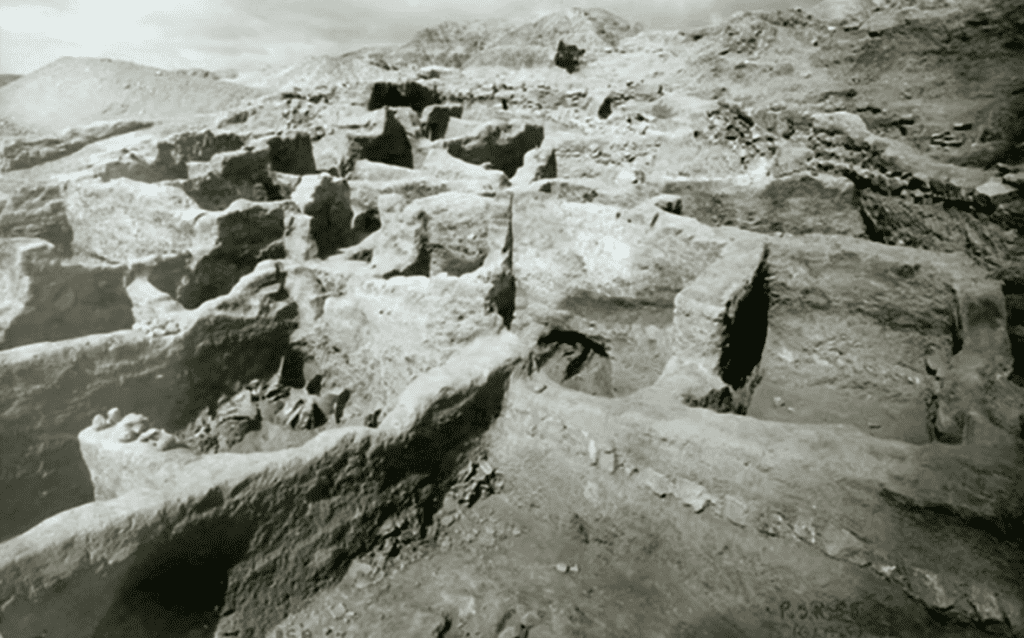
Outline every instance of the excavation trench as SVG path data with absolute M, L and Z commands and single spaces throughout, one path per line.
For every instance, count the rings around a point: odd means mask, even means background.
M 532 367 L 563 386 L 598 396 L 626 396 L 655 385 L 663 375 L 674 350 L 673 338 L 674 302 L 670 297 L 659 302 L 604 298 L 589 294 L 576 294 L 565 299 L 561 307 L 573 313 L 572 325 L 591 326 L 589 333 L 560 329 L 552 330 L 539 339 L 533 353 Z M 731 309 L 722 319 L 719 355 L 712 365 L 723 383 L 718 389 L 690 396 L 686 403 L 723 412 L 744 413 L 759 380 L 758 369 L 767 334 L 769 297 L 766 268 L 762 263 L 748 288 L 731 302 Z
M 736 391 L 746 388 L 749 393 L 756 384 L 756 371 L 761 359 L 767 334 L 770 293 L 768 286 L 766 264 L 762 263 L 753 279 L 749 292 L 737 301 L 734 315 L 726 316 L 725 336 L 722 346 L 722 355 L 719 367 L 721 378 Z
M 409 82 L 401 84 L 386 82 L 378 82 L 373 85 L 367 105 L 367 110 L 374 110 L 388 106 L 393 107 L 410 107 L 419 112 L 429 105 L 441 102 L 439 94 L 434 90 L 415 82 Z
M 152 486 L 166 449 L 172 458 L 212 452 L 270 452 L 300 445 L 328 427 L 366 424 L 366 415 L 352 408 L 369 406 L 376 419 L 384 405 L 347 380 L 366 374 L 363 368 L 323 370 L 308 350 L 292 339 L 299 322 L 299 308 L 286 290 L 303 286 L 300 275 L 289 278 L 280 262 L 264 261 L 239 279 L 231 291 L 188 312 L 166 297 L 153 313 L 141 300 L 136 308 L 137 328 L 58 341 L 29 344 L 0 352 L 1 486 L 5 497 L 0 503 L 0 539 L 9 539 L 50 516 L 96 499 L 108 498 L 126 487 Z M 127 442 L 100 445 L 93 439 L 75 439 L 98 417 Z M 107 422 L 111 409 L 120 414 Z
M 521 357 L 517 339 L 507 334 L 473 342 L 445 364 L 416 380 L 401 396 L 377 429 L 363 427 L 331 428 L 300 446 L 254 456 L 211 454 L 192 459 L 166 452 L 151 472 L 172 479 L 153 489 L 138 491 L 138 485 L 115 486 L 108 500 L 84 504 L 45 520 L 40 527 L 0 545 L 0 594 L 6 602 L 0 630 L 9 635 L 95 636 L 209 636 L 235 632 L 249 637 L 274 625 L 311 593 L 342 577 L 350 560 L 377 547 L 418 539 L 446 494 L 456 484 L 478 496 L 486 493 L 494 470 L 467 475 L 463 470 L 476 454 L 476 442 L 500 412 L 509 376 Z M 111 448 L 139 443 L 118 443 L 116 427 L 88 432 L 89 445 Z M 28 566 L 48 560 L 57 546 L 67 559 L 45 577 Z M 148 455 L 136 447 L 133 463 Z
M 3 492 L 18 497 L 3 499 L 0 520 L 0 538 L 10 538 L 52 515 L 93 499 L 94 491 L 75 435 L 88 426 L 95 415 L 117 407 L 124 414 L 135 412 L 148 416 L 153 427 L 176 432 L 221 396 L 230 396 L 251 379 L 270 377 L 289 348 L 289 337 L 295 326 L 295 304 L 274 295 L 276 274 L 272 266 L 243 277 L 238 292 L 265 301 L 265 315 L 255 320 L 252 306 L 239 308 L 236 294 L 211 303 L 191 319 L 180 317 L 172 332 L 156 338 L 141 330 L 111 332 L 53 343 L 42 342 L 0 352 L 0 374 L 4 375 L 0 405 L 3 415 Z
M 573 325 L 590 326 L 586 333 L 569 330 L 554 330 L 539 339 L 535 355 L 535 365 L 552 379 L 568 387 L 601 396 L 625 396 L 654 383 L 662 372 L 668 357 L 673 308 L 671 297 L 659 303 L 601 297 L 582 293 L 565 298 L 561 307 L 573 314 Z
M 611 340 L 604 344 L 599 341 L 600 337 L 592 337 L 571 331 L 555 330 L 541 338 L 538 342 L 533 355 L 534 367 L 547 377 L 565 387 L 597 396 L 626 396 L 651 385 L 656 381 L 666 358 L 664 354 L 651 358 L 644 358 L 641 349 L 651 351 L 649 345 L 625 338 Z
M 11 303 L 1 304 L 0 381 L 0 632 L 2 638 L 165 638 L 353 636 L 509 637 L 660 635 L 1024 635 L 1022 447 L 1024 396 L 1024 279 L 1000 268 L 1022 254 L 1021 166 L 970 172 L 965 152 L 1009 161 L 1020 133 L 982 92 L 942 116 L 962 119 L 919 154 L 941 108 L 893 116 L 870 87 L 825 92 L 820 99 L 791 93 L 793 65 L 732 64 L 778 42 L 816 47 L 827 60 L 799 83 L 801 91 L 864 65 L 839 50 L 861 38 L 797 11 L 736 16 L 729 24 L 690 33 L 645 34 L 600 10 L 575 10 L 528 25 L 440 25 L 398 50 L 323 60 L 295 77 L 360 76 L 357 102 L 296 91 L 220 102 L 189 126 L 221 119 L 217 129 L 110 146 L 60 194 L 38 191 L 31 207 L 0 202 Z M 888 75 L 908 70 L 891 59 L 939 36 L 992 34 L 992 65 L 1021 38 L 984 17 L 928 8 L 898 17 L 883 6 L 862 28 Z M 200 78 L 137 69 L 144 83 L 115 81 L 133 95 L 171 79 L 202 101 Z M 773 101 L 750 115 L 736 101 L 759 72 Z M 682 87 L 671 68 L 707 62 L 708 50 L 717 61 Z M 903 98 L 926 108 L 935 87 L 908 83 Z M 12 95 L 49 76 L 44 69 L 19 81 Z M 23 223 L 30 207 L 45 229 Z

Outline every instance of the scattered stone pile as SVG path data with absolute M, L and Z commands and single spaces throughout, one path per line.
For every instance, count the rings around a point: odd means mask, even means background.
M 157 451 L 164 451 L 180 445 L 179 439 L 174 435 L 160 428 L 150 427 L 149 419 L 143 415 L 135 413 L 122 415 L 120 410 L 115 407 L 109 410 L 106 415 L 97 414 L 92 420 L 91 427 L 95 432 L 114 427 L 119 443 L 129 443 L 135 441 L 152 445 Z

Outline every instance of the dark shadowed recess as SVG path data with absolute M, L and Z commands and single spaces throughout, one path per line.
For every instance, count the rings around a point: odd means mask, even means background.
M 136 566 L 94 634 L 94 638 L 164 638 L 174 636 L 201 638 L 212 637 L 220 617 L 231 612 L 222 608 L 228 583 L 228 573 L 231 567 L 245 556 L 256 527 L 252 520 L 224 518 L 202 521 L 170 542 L 157 540 Z
M 542 371 L 553 380 L 566 387 L 597 396 L 613 396 L 612 365 L 606 349 L 603 345 L 588 337 L 579 333 L 565 330 L 553 330 L 539 340 L 533 355 L 533 367 Z
M 55 434 L 41 444 L 38 439 L 19 432 L 0 434 L 0 467 L 5 473 L 3 478 L 7 485 L 0 498 L 0 543 L 28 530 L 43 520 L 75 505 L 95 500 L 90 474 L 81 456 L 77 438 L 66 434 Z M 23 479 L 6 472 L 17 473 L 21 459 L 30 457 L 29 450 L 40 445 L 45 445 L 47 450 L 41 470 L 33 473 L 25 472 Z
M 367 140 L 363 143 L 361 155 L 367 160 L 410 168 L 414 168 L 412 148 L 405 131 L 401 124 L 389 113 L 385 121 L 383 134 L 375 138 Z
M 768 272 L 763 261 L 746 295 L 734 302 L 735 308 L 730 308 L 725 319 L 725 330 L 718 372 L 728 386 L 719 392 L 714 392 L 690 405 L 704 407 L 718 411 L 746 414 L 752 400 L 753 394 L 761 380 L 759 366 L 766 341 L 770 300 L 770 292 L 768 286 Z
M 751 378 L 760 362 L 766 339 L 768 323 L 769 296 L 766 267 L 763 263 L 757 272 L 748 295 L 739 300 L 732 318 L 726 318 L 726 333 L 720 363 L 720 372 L 723 380 L 735 389 L 743 388 Z
M 556 66 L 566 69 L 569 73 L 573 73 L 577 71 L 582 61 L 585 50 L 571 44 L 567 44 L 560 40 L 558 45 L 554 62 Z
M 373 87 L 369 101 L 367 105 L 368 110 L 375 110 L 386 106 L 397 107 L 412 107 L 416 112 L 420 112 L 428 105 L 440 103 L 440 95 L 432 89 L 423 86 L 415 82 L 398 83 L 382 82 L 376 82 Z
M 544 137 L 544 127 L 536 124 L 527 124 L 516 136 L 504 143 L 480 144 L 478 139 L 454 139 L 444 145 L 451 155 L 469 163 L 480 165 L 489 164 L 491 168 L 503 171 L 508 177 L 512 177 L 523 164 L 525 154 L 543 143 Z M 491 135 L 494 143 L 501 134 L 498 130 L 492 129 Z
M 184 307 L 191 310 L 196 308 L 204 302 L 228 294 L 239 280 L 248 273 L 252 272 L 258 263 L 267 259 L 283 259 L 285 255 L 282 242 L 275 242 L 262 250 L 240 255 L 232 254 L 225 250 L 217 249 L 204 258 L 197 265 L 193 274 L 185 274 L 178 287 L 175 295 Z
M 1010 378 L 1014 383 L 1024 386 L 1024 280 L 1010 280 L 1004 282 L 1003 290 L 1006 301 L 1007 319 L 1007 325 L 1014 361 L 1014 371 Z

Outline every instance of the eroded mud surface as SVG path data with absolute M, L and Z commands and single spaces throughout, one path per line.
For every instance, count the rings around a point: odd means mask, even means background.
M 0 86 L 0 632 L 4 637 L 619 636 L 1024 636 L 1024 345 L 1023 12 L 1012 1 L 839 3 L 829 0 L 808 10 L 739 13 L 721 25 L 683 32 L 641 28 L 600 10 L 571 10 L 514 25 L 497 21 L 430 27 L 403 47 L 371 49 L 223 80 L 213 73 L 163 71 L 117 61 L 67 58 Z

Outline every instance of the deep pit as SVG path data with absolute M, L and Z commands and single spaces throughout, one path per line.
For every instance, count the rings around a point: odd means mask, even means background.
M 624 396 L 653 384 L 661 374 L 667 361 L 670 348 L 670 337 L 668 329 L 672 322 L 673 309 L 670 297 L 658 303 L 640 302 L 630 299 L 601 298 L 585 293 L 565 298 L 561 306 L 579 320 L 598 327 L 601 332 L 589 338 L 578 336 L 593 344 L 584 348 L 606 359 L 608 381 L 607 392 L 597 393 L 606 396 Z M 599 339 L 604 345 L 595 344 L 589 339 Z M 543 338 L 538 345 L 545 344 Z
M 750 291 L 738 301 L 726 324 L 726 336 L 722 348 L 722 358 L 719 366 L 723 380 L 735 389 L 742 388 L 752 381 L 760 362 L 767 334 L 770 297 L 767 281 L 767 270 L 762 266 L 758 271 L 752 283 Z
M 402 84 L 397 84 L 385 82 L 378 82 L 373 85 L 370 97 L 366 108 L 372 111 L 386 106 L 395 107 L 410 107 L 421 113 L 427 106 L 439 103 L 441 100 L 435 91 L 416 82 L 410 82 Z
M 534 355 L 535 365 L 549 377 L 566 387 L 597 396 L 613 396 L 612 366 L 607 351 L 603 346 L 580 334 L 561 331 L 555 331 L 542 338 L 538 343 L 537 351 Z

